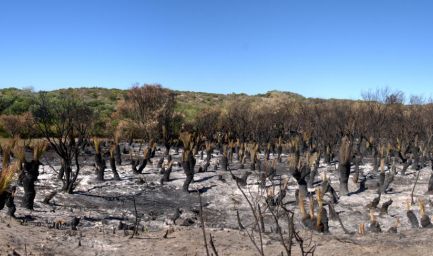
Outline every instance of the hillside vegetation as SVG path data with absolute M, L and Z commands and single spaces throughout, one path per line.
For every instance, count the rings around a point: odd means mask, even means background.
M 184 120 L 188 122 L 193 121 L 197 116 L 197 114 L 206 109 L 211 108 L 225 109 L 230 102 L 249 99 L 258 103 L 262 101 L 289 101 L 306 100 L 303 96 L 291 92 L 271 91 L 263 94 L 259 94 L 251 96 L 244 94 L 221 94 L 200 92 L 182 91 L 174 91 L 176 102 L 175 111 L 180 113 L 184 116 Z M 123 98 L 127 90 L 92 87 L 93 88 L 74 88 L 55 90 L 47 92 L 49 97 L 58 98 L 60 93 L 67 91 L 77 95 L 83 102 L 94 110 L 103 121 L 112 120 L 112 115 L 116 110 L 116 106 L 119 100 Z M 28 89 L 6 88 L 0 90 L 0 115 L 18 115 L 28 111 L 30 107 L 33 104 L 34 96 L 38 93 Z M 0 128 L 0 136 L 6 136 L 6 133 Z

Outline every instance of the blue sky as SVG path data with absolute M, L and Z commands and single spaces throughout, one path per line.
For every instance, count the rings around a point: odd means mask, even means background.
M 275 89 L 295 92 L 312 97 L 359 98 L 362 90 L 387 86 L 412 94 L 430 95 L 433 89 L 433 1 L 425 0 L 298 0 L 270 1 L 212 0 L 154 0 L 61 0 L 0 0 L 0 87 L 23 87 L 32 86 L 37 90 L 48 90 L 64 87 L 97 86 L 121 88 L 128 88 L 134 83 L 158 83 L 173 89 L 224 93 L 241 92 L 253 94 Z

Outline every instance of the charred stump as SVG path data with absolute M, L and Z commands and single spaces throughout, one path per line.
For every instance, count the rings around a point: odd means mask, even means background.
M 168 159 L 168 163 L 167 167 L 164 167 L 163 170 L 163 175 L 160 182 L 161 182 L 162 185 L 165 181 L 166 182 L 170 181 L 170 176 L 172 169 L 173 162 L 171 157 L 169 154 Z
M 0 209 L 1 211 L 4 207 L 4 206 L 8 207 L 8 215 L 12 217 L 16 217 L 15 216 L 16 207 L 14 201 L 14 197 L 16 190 L 16 188 L 17 187 L 13 186 L 8 190 L 7 190 L 0 194 Z
M 37 160 L 33 160 L 29 162 L 25 161 L 24 164 L 23 174 L 23 178 L 22 183 L 23 181 L 24 194 L 22 204 L 24 208 L 31 210 L 33 210 L 35 195 L 36 197 L 35 183 L 38 177 L 39 173 L 39 168 L 40 162 Z
M 118 172 L 117 171 L 116 161 L 115 158 L 111 157 L 110 158 L 110 166 L 112 170 L 113 174 L 114 181 L 115 180 L 121 180 Z
M 193 180 L 194 174 L 194 170 L 195 162 L 196 162 L 191 150 L 185 150 L 183 154 L 183 157 L 182 166 L 186 175 L 186 179 L 183 185 L 183 191 L 185 192 L 189 192 L 189 186 L 190 184 Z

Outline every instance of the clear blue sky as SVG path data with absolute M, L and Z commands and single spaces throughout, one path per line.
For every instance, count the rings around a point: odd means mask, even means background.
M 20 87 L 32 86 L 37 90 L 49 90 L 62 87 L 95 86 L 128 88 L 134 83 L 159 83 L 172 89 L 228 93 L 232 92 L 259 93 L 274 89 L 297 92 L 306 96 L 317 97 L 358 98 L 362 90 L 387 86 L 404 91 L 408 94 L 419 94 L 430 95 L 433 89 L 433 1 L 429 0 L 284 0 L 280 1 L 226 0 L 156 0 L 152 1 L 140 0 L 0 0 L 0 87 Z

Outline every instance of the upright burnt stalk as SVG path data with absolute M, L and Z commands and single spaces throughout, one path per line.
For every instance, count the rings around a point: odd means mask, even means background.
M 280 163 L 282 162 L 282 158 L 281 157 L 283 148 L 282 145 L 282 139 L 280 136 L 278 139 L 277 148 L 276 146 L 277 150 L 277 158 Z
M 119 165 L 119 167 L 122 163 L 121 152 L 120 143 L 120 139 L 121 135 L 120 131 L 116 131 L 115 133 L 114 140 L 114 151 L 113 149 L 114 156 L 111 152 L 113 150 L 110 150 L 110 156 L 110 158 L 112 154 L 113 155 L 115 160 L 115 164 Z M 111 162 L 111 157 L 110 160 Z
M 324 162 L 328 164 L 331 163 L 332 159 L 333 159 L 332 152 L 330 145 L 329 144 L 325 146 Z
M 298 151 L 296 151 L 293 156 L 290 157 L 288 161 L 289 167 L 289 171 L 291 174 L 296 180 L 298 184 L 299 189 L 299 193 L 304 199 L 307 194 L 307 183 L 306 179 L 310 173 L 309 169 L 307 165 L 307 164 L 302 161 Z
M 233 156 L 235 151 L 236 143 L 234 140 L 230 140 L 228 146 L 228 160 L 231 162 L 233 162 Z
M 422 150 L 420 148 L 419 142 L 418 135 L 415 135 L 414 144 L 412 148 L 413 160 L 412 165 L 412 169 L 416 170 L 420 170 L 421 169 L 420 160 Z
M 156 142 L 152 142 L 150 145 L 150 155 L 149 159 L 155 157 L 157 148 L 157 146 Z
M 355 142 L 354 163 L 354 170 L 353 179 L 354 183 L 358 183 L 359 179 L 360 172 L 360 168 L 359 168 L 362 162 L 362 157 L 363 157 L 361 149 L 361 148 L 363 140 L 362 138 Z
M 141 165 L 139 159 L 132 159 L 131 161 L 132 169 L 135 174 L 141 174 L 146 166 L 151 154 L 151 146 L 147 146 L 143 151 L 143 159 L 141 163 Z M 137 167 L 138 165 L 138 169 Z
M 398 138 L 397 139 L 396 148 L 398 156 L 403 164 L 402 170 L 400 174 L 405 175 L 405 173 L 408 168 L 412 163 L 412 162 L 409 156 L 408 155 L 409 148 L 409 144 L 405 144 L 403 141 Z
M 271 151 L 272 148 L 271 143 L 267 143 L 265 151 L 265 159 L 268 160 L 270 159 L 270 155 Z
M 425 212 L 425 204 L 424 200 L 420 198 L 419 201 L 419 205 L 420 219 L 420 223 L 423 229 L 424 228 L 433 228 L 433 226 L 428 215 Z
M 409 200 L 406 201 L 406 206 L 407 210 L 406 212 L 407 218 L 408 218 L 412 228 L 419 228 L 419 223 L 417 218 L 415 214 L 411 209 L 411 201 Z
M 371 209 L 370 212 L 370 223 L 369 228 L 370 226 L 370 232 L 374 233 L 378 233 L 382 232 L 379 222 L 377 220 L 373 209 Z
M 228 169 L 229 159 L 227 150 L 227 146 L 223 146 L 223 154 L 221 158 L 221 162 L 220 160 L 222 170 L 227 171 Z
M 238 160 L 242 162 L 245 156 L 245 143 L 239 141 L 239 145 L 238 148 L 239 146 L 237 157 L 238 155 Z
M 380 162 L 380 166 L 379 183 L 379 193 L 384 193 L 385 191 L 385 158 L 382 158 L 381 156 Z
M 388 176 L 386 176 L 385 183 L 383 187 L 383 192 L 385 193 L 388 189 L 390 185 L 394 180 L 394 178 L 397 173 L 395 161 L 395 157 L 392 157 L 391 160 L 391 171 L 390 171 Z
M 315 178 L 317 175 L 320 162 L 320 154 L 319 152 L 315 152 L 313 153 L 308 153 L 307 156 L 308 167 L 310 170 L 310 172 L 308 182 L 308 187 L 312 188 L 314 183 Z
M 161 185 L 162 184 L 165 182 L 166 182 L 170 181 L 170 175 L 172 170 L 173 162 L 171 155 L 168 155 L 168 161 L 167 166 L 164 166 L 163 169 L 163 176 L 160 181 Z
M 350 172 L 351 163 L 351 159 L 352 143 L 351 139 L 346 135 L 341 139 L 341 141 L 339 153 L 339 168 L 340 178 L 339 176 L 340 182 L 340 194 L 343 195 L 348 195 L 349 192 L 348 187 L 348 183 Z
M 16 209 L 14 201 L 14 198 L 16 190 L 16 186 L 10 186 L 15 175 L 19 170 L 21 165 L 18 160 L 15 162 L 2 167 L 0 174 L 0 210 L 2 210 L 6 204 L 8 208 L 8 215 L 15 218 L 15 213 Z
M 35 143 L 33 147 L 33 157 L 31 161 L 27 161 L 25 158 L 24 147 L 19 147 L 13 152 L 19 159 L 23 166 L 22 181 L 23 186 L 24 190 L 24 194 L 22 204 L 26 209 L 32 210 L 34 205 L 34 200 L 36 195 L 35 184 L 39 174 L 40 158 L 45 151 L 48 144 L 44 141 Z
M 171 142 L 169 135 L 169 133 L 166 125 L 163 125 L 162 128 L 162 132 L 165 150 L 165 155 L 168 156 L 170 152 Z
M 433 155 L 430 155 L 431 159 L 430 160 L 432 165 L 431 169 L 432 168 L 431 174 L 429 180 L 428 185 L 428 189 L 427 193 L 429 194 L 433 194 Z
M 116 160 L 116 159 L 118 144 L 115 144 L 111 146 L 110 151 L 110 166 L 113 173 L 113 176 L 114 180 L 121 180 L 119 175 L 117 171 Z
M 97 174 L 96 180 L 99 181 L 104 181 L 104 174 L 106 166 L 106 162 L 104 158 L 103 157 L 101 150 L 101 140 L 97 138 L 94 138 L 93 140 L 95 148 L 95 158 L 96 176 Z
M 211 162 L 213 148 L 211 143 L 210 141 L 206 141 L 205 144 L 206 158 L 205 162 L 206 161 L 205 165 L 203 169 L 204 172 L 205 170 L 205 173 L 210 165 L 210 160 Z
M 182 154 L 182 166 L 186 175 L 186 179 L 183 186 L 183 191 L 188 192 L 189 192 L 189 186 L 192 181 L 193 181 L 194 173 L 194 168 L 196 161 L 193 155 L 192 151 L 194 147 L 194 144 L 192 138 L 192 134 L 191 134 L 187 132 L 183 132 L 180 134 L 180 138 L 182 141 L 184 146 L 184 150 Z
M 316 189 L 316 193 L 318 205 L 317 220 L 316 226 L 316 230 L 319 232 L 325 233 L 329 232 L 328 219 L 328 215 L 326 210 L 323 206 L 324 201 L 323 199 L 323 195 L 321 189 Z
M 374 140 L 373 141 L 372 143 L 371 143 L 373 159 L 373 172 L 376 173 L 378 172 L 379 168 L 379 149 L 378 151 L 377 146 Z
M 257 157 L 257 154 L 259 149 L 259 145 L 256 143 L 250 145 L 249 150 L 251 161 L 251 166 L 250 168 L 253 172 L 256 168 L 256 164 L 258 159 Z

